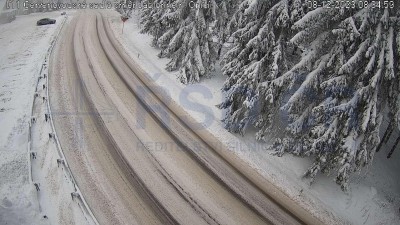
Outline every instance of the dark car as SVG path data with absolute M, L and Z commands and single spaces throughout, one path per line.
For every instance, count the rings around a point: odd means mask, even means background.
M 41 19 L 37 21 L 37 26 L 45 25 L 50 24 L 55 24 L 56 22 L 56 20 L 55 19 L 43 18 L 45 19 Z

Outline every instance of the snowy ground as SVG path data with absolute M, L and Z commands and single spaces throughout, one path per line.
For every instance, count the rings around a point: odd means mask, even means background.
M 1 126 L 0 143 L 0 224 L 94 224 L 91 219 L 82 207 L 80 199 L 71 200 L 71 192 L 75 192 L 75 187 L 68 172 L 62 164 L 58 168 L 57 161 L 60 156 L 54 139 L 49 140 L 48 134 L 52 132 L 51 124 L 45 121 L 44 113 L 48 113 L 47 102 L 41 98 L 47 95 L 46 79 L 38 79 L 46 73 L 46 66 L 42 71 L 42 66 L 52 41 L 60 29 L 63 22 L 66 18 L 60 15 L 60 11 L 50 13 L 37 13 L 24 16 L 18 16 L 16 20 L 8 24 L 0 25 L 0 109 L 0 122 Z M 36 21 L 46 17 L 57 19 L 56 25 L 36 26 Z M 30 127 L 31 114 L 37 119 Z M 39 184 L 40 191 L 36 190 L 34 183 Z M 34 99 L 35 89 L 38 96 Z M 35 158 L 30 153 L 36 153 Z
M 168 92 L 171 99 L 184 107 L 194 118 L 222 140 L 232 146 L 231 150 L 250 164 L 289 196 L 301 205 L 313 212 L 329 224 L 400 224 L 400 180 L 396 171 L 400 171 L 400 152 L 395 152 L 390 160 L 386 160 L 386 154 L 378 154 L 373 164 L 369 168 L 354 176 L 348 193 L 343 193 L 338 186 L 334 184 L 333 177 L 320 176 L 311 187 L 308 180 L 302 179 L 302 175 L 312 161 L 308 159 L 299 158 L 288 155 L 281 157 L 272 156 L 268 151 L 264 150 L 266 144 L 256 143 L 254 139 L 254 133 L 249 132 L 243 137 L 231 134 L 224 130 L 220 121 L 223 114 L 216 106 L 223 98 L 220 89 L 225 78 L 217 73 L 212 79 L 205 79 L 199 84 L 185 86 L 180 84 L 176 78 L 177 73 L 164 71 L 165 65 L 169 60 L 157 58 L 158 50 L 150 47 L 151 37 L 139 33 L 140 27 L 137 21 L 137 13 L 135 12 L 133 18 L 126 22 L 122 33 L 122 23 L 117 13 L 112 11 L 109 20 L 116 36 L 132 58 L 138 62 L 163 90 Z

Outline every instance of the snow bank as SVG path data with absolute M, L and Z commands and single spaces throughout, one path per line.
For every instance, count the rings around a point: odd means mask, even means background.
M 50 13 L 39 13 L 26 16 L 20 16 L 14 21 L 8 24 L 0 25 L 0 77 L 1 81 L 0 92 L 0 123 L 2 128 L 0 134 L 0 224 L 68 224 L 72 223 L 85 224 L 90 224 L 80 205 L 71 199 L 70 193 L 75 191 L 70 179 L 65 176 L 64 169 L 58 167 L 56 160 L 58 156 L 56 146 L 48 137 L 52 127 L 45 121 L 44 115 L 47 111 L 45 101 L 41 99 L 46 96 L 46 79 L 39 79 L 47 67 L 42 67 L 46 55 L 65 18 L 61 16 L 59 11 Z M 46 17 L 57 19 L 56 25 L 36 26 L 36 21 Z M 37 183 L 40 190 L 36 190 L 34 183 Z M 32 122 L 31 112 L 35 118 L 35 122 Z M 34 102 L 32 102 L 36 93 L 37 95 Z

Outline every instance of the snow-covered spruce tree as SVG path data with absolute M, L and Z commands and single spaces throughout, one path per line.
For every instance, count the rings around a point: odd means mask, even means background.
M 227 29 L 226 29 L 228 24 L 230 21 L 232 16 L 236 11 L 239 4 L 240 4 L 238 0 L 216 0 L 217 8 L 216 19 L 215 24 L 213 27 L 213 35 L 217 38 L 218 44 L 218 59 L 221 55 L 221 51 L 224 43 L 228 41 L 229 34 L 229 30 Z
M 140 22 L 143 26 L 141 33 L 147 33 L 153 36 L 152 42 L 152 46 L 157 46 L 157 42 L 159 38 L 163 35 L 168 28 L 169 24 L 162 23 L 163 16 L 168 13 L 170 13 L 173 9 L 170 7 L 162 6 L 164 7 L 152 7 L 144 8 L 142 11 L 141 15 Z M 151 2 L 155 5 L 165 4 L 167 2 L 164 0 L 155 0 Z M 176 1 L 172 0 L 168 2 L 172 4 Z
M 167 57 L 171 59 L 166 68 L 169 71 L 180 70 L 180 81 L 185 84 L 189 83 L 198 82 L 202 76 L 209 76 L 210 72 L 214 69 L 214 65 L 217 58 L 217 44 L 213 43 L 212 36 L 211 24 L 215 22 L 216 18 L 216 4 L 214 0 L 207 1 L 208 5 L 204 5 L 205 2 L 201 0 L 196 1 L 197 4 L 201 4 L 201 7 L 191 7 L 190 0 L 176 0 L 176 4 L 180 7 L 170 8 L 162 13 L 160 19 L 155 18 L 157 22 L 161 22 L 161 28 L 156 30 L 156 32 L 152 31 L 152 34 L 157 33 L 155 37 L 157 46 L 161 48 L 160 57 Z M 159 10 L 155 9 L 157 14 Z
M 318 173 L 336 171 L 336 180 L 343 190 L 347 189 L 350 174 L 371 162 L 380 140 L 379 131 L 384 115 L 391 125 L 399 126 L 400 109 L 399 56 L 400 43 L 399 14 L 396 10 L 367 7 L 362 9 L 336 9 L 318 8 L 307 13 L 291 27 L 298 32 L 286 45 L 296 45 L 305 50 L 299 62 L 291 66 L 287 51 L 270 51 L 272 56 L 279 56 L 278 63 L 265 63 L 260 74 L 258 61 L 251 57 L 254 50 L 249 48 L 252 38 L 244 39 L 243 45 L 236 45 L 226 57 L 238 55 L 238 59 L 227 60 L 225 72 L 229 77 L 225 86 L 228 91 L 228 100 L 221 106 L 228 107 L 228 115 L 225 121 L 229 130 L 242 132 L 249 122 L 259 129 L 256 139 L 264 139 L 267 133 L 273 130 L 273 115 L 286 111 L 290 117 L 286 135 L 276 141 L 272 147 L 280 154 L 287 152 L 305 156 L 316 156 L 314 163 L 308 170 L 305 175 L 313 180 Z M 251 21 L 245 24 L 250 27 L 240 33 L 243 37 L 246 32 L 250 34 Z M 291 90 L 289 99 L 284 99 L 288 94 L 287 90 Z M 276 32 L 269 34 L 276 39 Z M 385 108 L 390 110 L 388 114 L 384 113 Z M 280 0 L 276 5 L 283 4 Z
M 227 98 L 219 107 L 227 109 L 227 115 L 224 120 L 226 128 L 233 132 L 243 133 L 250 123 L 260 129 L 258 139 L 264 138 L 264 133 L 270 130 L 273 121 L 279 107 L 279 99 L 284 96 L 280 93 L 273 93 L 269 91 L 268 86 L 272 84 L 271 82 L 281 76 L 284 72 L 289 70 L 291 66 L 299 57 L 298 52 L 294 46 L 288 42 L 291 36 L 291 32 L 290 28 L 292 24 L 304 15 L 305 5 L 305 1 L 301 0 L 276 0 L 272 1 L 254 0 L 246 0 L 241 3 L 227 26 L 227 29 L 234 40 L 233 46 L 224 56 L 222 61 L 223 67 L 223 73 L 228 76 L 223 88 L 227 94 Z
M 356 10 L 334 9 L 324 9 L 320 8 L 310 12 L 293 25 L 295 29 L 300 31 L 292 38 L 291 42 L 302 45 L 310 50 L 299 63 L 286 73 L 274 84 L 281 87 L 288 85 L 295 86 L 294 82 L 300 78 L 300 85 L 282 108 L 290 113 L 291 121 L 288 131 L 292 137 L 284 140 L 285 145 L 280 144 L 282 150 L 304 155 L 315 155 L 316 159 L 305 175 L 314 179 L 318 172 L 329 172 L 333 169 L 337 171 L 336 182 L 346 191 L 350 174 L 371 162 L 376 149 L 380 142 L 379 131 L 385 114 L 384 109 L 389 108 L 388 120 L 393 124 L 399 125 L 399 112 L 400 78 L 398 73 L 400 46 L 399 25 L 399 13 L 394 9 L 378 9 L 370 6 L 366 8 Z

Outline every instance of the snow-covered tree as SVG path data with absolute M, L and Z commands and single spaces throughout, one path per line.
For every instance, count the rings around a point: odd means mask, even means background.
M 143 26 L 141 32 L 142 33 L 147 33 L 153 36 L 152 42 L 152 46 L 157 46 L 157 42 L 160 37 L 165 33 L 169 26 L 170 25 L 163 22 L 163 16 L 168 13 L 169 13 L 173 10 L 175 10 L 173 8 L 164 6 L 165 7 L 152 7 L 144 8 L 141 15 L 140 22 Z M 153 3 L 155 5 L 159 5 L 166 2 L 163 0 L 154 0 Z M 172 3 L 171 4 L 175 3 L 175 0 L 172 0 L 168 2 Z
M 180 81 L 183 83 L 189 83 L 198 82 L 202 76 L 209 76 L 214 67 L 215 62 L 217 58 L 217 46 L 212 39 L 212 31 L 209 27 L 216 21 L 216 3 L 214 0 L 205 2 L 200 0 L 196 1 L 184 0 L 176 0 L 175 2 L 178 7 L 174 8 L 148 10 L 143 12 L 143 22 L 145 26 L 144 31 L 154 35 L 154 43 L 162 49 L 158 57 L 167 57 L 171 59 L 166 68 L 168 71 L 180 70 Z M 153 24 L 159 24 L 159 27 L 153 27 Z M 196 8 L 193 3 L 198 4 Z
M 240 4 L 238 0 L 216 0 L 217 8 L 216 19 L 215 24 L 213 27 L 213 33 L 216 38 L 217 38 L 218 44 L 218 57 L 222 56 L 221 55 L 221 51 L 224 43 L 228 41 L 227 39 L 229 36 L 229 31 L 230 30 L 226 29 L 228 24 L 229 23 L 232 16 L 236 11 L 239 4 Z
M 371 162 L 380 140 L 379 132 L 384 115 L 394 126 L 399 124 L 399 109 L 400 81 L 398 73 L 398 59 L 400 51 L 399 22 L 399 13 L 394 9 L 378 9 L 369 5 L 368 7 L 356 10 L 334 9 L 317 9 L 309 13 L 294 25 L 294 29 L 300 31 L 292 38 L 291 42 L 305 46 L 310 49 L 300 62 L 284 75 L 277 85 L 282 87 L 286 84 L 293 86 L 293 82 L 302 74 L 301 84 L 282 108 L 288 111 L 292 119 L 288 130 L 293 137 L 287 140 L 289 148 L 281 148 L 285 151 L 293 151 L 299 154 L 308 155 L 312 154 L 318 156 L 306 175 L 313 179 L 319 171 L 329 172 L 334 168 L 337 172 L 336 180 L 343 190 L 347 189 L 350 174 Z M 385 108 L 390 110 L 386 117 Z
M 241 3 L 237 11 L 233 16 L 227 27 L 234 41 L 233 47 L 225 54 L 222 61 L 223 67 L 223 73 L 228 76 L 227 80 L 224 85 L 224 89 L 227 93 L 226 101 L 219 106 L 227 109 L 227 116 L 224 121 L 228 130 L 235 132 L 243 133 L 246 128 L 250 123 L 262 130 L 258 136 L 260 138 L 264 135 L 263 132 L 268 131 L 277 112 L 276 109 L 279 103 L 278 99 L 284 97 L 278 93 L 271 93 L 267 88 L 271 81 L 280 77 L 282 73 L 289 70 L 293 64 L 299 57 L 299 50 L 292 44 L 288 42 L 291 36 L 290 26 L 304 14 L 305 1 L 299 0 L 290 1 L 286 0 L 265 1 L 259 0 L 248 0 Z
M 399 75 L 400 33 L 399 10 L 373 7 L 371 3 L 366 7 L 349 9 L 321 8 L 313 9 L 305 7 L 303 1 L 283 1 L 244 1 L 232 20 L 238 24 L 233 34 L 235 38 L 235 45 L 224 57 L 224 73 L 229 76 L 224 87 L 228 94 L 228 98 L 221 106 L 229 110 L 225 120 L 227 128 L 232 131 L 241 132 L 250 124 L 258 128 L 257 139 L 264 139 L 271 131 L 275 131 L 274 123 L 278 115 L 288 115 L 289 119 L 286 128 L 286 133 L 276 140 L 272 147 L 280 154 L 287 152 L 305 156 L 314 155 L 316 159 L 305 175 L 313 180 L 318 173 L 336 171 L 336 182 L 346 191 L 351 173 L 370 163 L 380 142 L 379 131 L 384 118 L 390 121 L 390 126 L 400 127 L 400 80 Z M 303 52 L 300 58 L 296 53 L 300 48 Z

